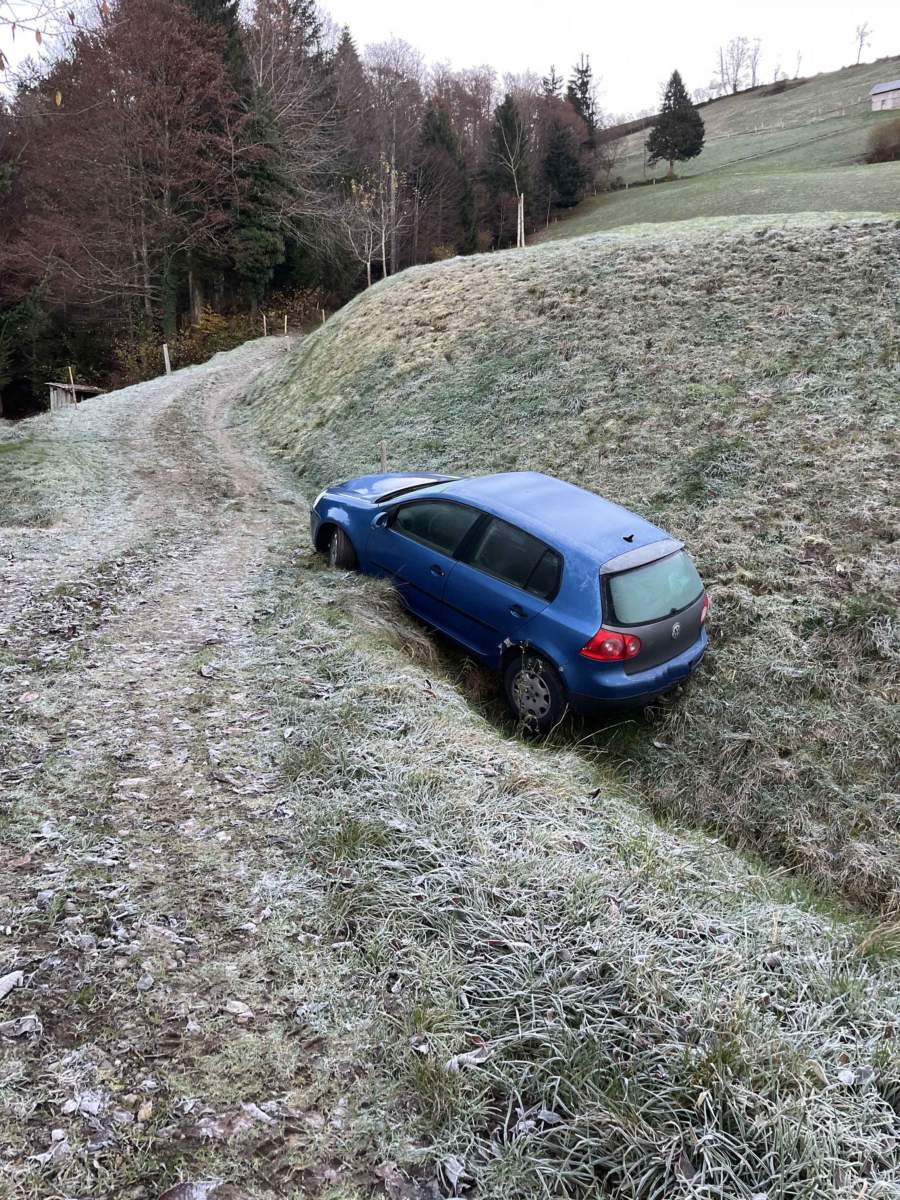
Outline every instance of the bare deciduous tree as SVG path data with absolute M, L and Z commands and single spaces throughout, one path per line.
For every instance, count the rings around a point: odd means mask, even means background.
M 751 88 L 755 88 L 760 81 L 761 39 L 756 38 L 749 44 L 747 58 L 747 63 L 750 77 L 749 84 Z
M 857 47 L 857 58 L 856 60 L 857 66 L 860 62 L 863 49 L 870 44 L 872 31 L 867 21 L 855 27 L 855 35 Z
M 310 43 L 308 29 L 296 19 L 290 0 L 257 0 L 251 19 L 244 32 L 247 66 L 256 100 L 260 101 L 278 129 L 282 159 L 281 168 L 290 186 L 280 193 L 280 208 L 275 215 L 282 230 L 299 243 L 317 248 L 327 239 L 332 207 L 331 183 L 337 166 L 336 118 L 334 102 L 317 67 L 321 46 Z M 251 144 L 240 147 L 241 154 L 252 156 L 256 148 Z
M 740 36 L 731 39 L 726 46 L 719 46 L 719 63 L 717 83 L 723 93 L 736 93 L 744 86 L 749 63 L 750 43 L 748 37 Z
M 365 267 L 368 287 L 372 282 L 372 265 L 381 228 L 377 210 L 378 197 L 377 184 L 367 176 L 351 182 L 349 192 L 340 211 L 340 220 L 346 236 L 348 246 L 355 260 Z

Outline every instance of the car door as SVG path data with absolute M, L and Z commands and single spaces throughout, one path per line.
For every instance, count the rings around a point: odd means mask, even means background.
M 408 606 L 425 620 L 443 629 L 447 624 L 443 607 L 443 595 L 446 581 L 457 565 L 454 554 L 482 516 L 478 510 L 448 500 L 424 499 L 400 504 L 382 512 L 376 517 L 367 546 L 367 556 L 378 571 L 392 578 Z
M 499 518 L 490 517 L 465 549 L 464 561 L 460 561 L 446 581 L 443 598 L 451 633 L 491 663 L 499 658 L 501 644 L 508 638 L 514 642 L 523 640 L 528 623 L 547 607 L 558 589 L 562 567 L 562 555 L 534 536 Z

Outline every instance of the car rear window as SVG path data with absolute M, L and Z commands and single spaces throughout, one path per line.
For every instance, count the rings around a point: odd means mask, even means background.
M 545 599 L 550 598 L 557 589 L 560 570 L 560 556 L 542 542 L 516 527 L 495 518 L 490 520 L 477 546 L 469 559 L 470 564 L 506 582 Z
M 477 510 L 445 501 L 422 501 L 401 506 L 395 513 L 392 524 L 395 530 L 452 557 L 466 535 L 481 515 Z
M 609 577 L 607 581 L 609 599 L 611 603 L 613 623 L 624 625 L 636 625 L 649 623 L 669 616 L 683 609 L 698 599 L 703 592 L 703 585 L 694 564 L 686 552 L 680 551 L 675 554 Z

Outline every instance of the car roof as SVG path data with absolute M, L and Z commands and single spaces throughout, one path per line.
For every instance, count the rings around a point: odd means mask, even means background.
M 426 495 L 440 494 L 449 498 L 472 503 L 554 544 L 568 543 L 585 551 L 600 565 L 630 550 L 664 540 L 669 536 L 664 531 L 628 510 L 570 483 L 537 472 L 509 472 L 450 481 L 427 489 Z

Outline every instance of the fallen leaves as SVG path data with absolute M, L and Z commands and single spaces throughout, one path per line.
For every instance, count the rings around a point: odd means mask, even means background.
M 0 978 L 0 1003 L 6 998 L 13 989 L 22 986 L 24 977 L 22 970 L 16 970 L 6 974 Z
M 11 1038 L 17 1038 L 25 1036 L 40 1036 L 43 1031 L 42 1023 L 37 1014 L 32 1013 L 9 1020 L 0 1023 L 0 1037 Z
M 491 1054 L 491 1049 L 487 1045 L 478 1047 L 474 1050 L 452 1056 L 445 1064 L 445 1068 L 449 1073 L 454 1073 L 477 1066 L 487 1061 Z
M 224 1011 L 235 1017 L 236 1023 L 241 1024 L 247 1024 L 255 1019 L 255 1014 L 252 1008 L 244 1002 L 238 999 L 231 999 L 226 1002 L 224 1006 Z

